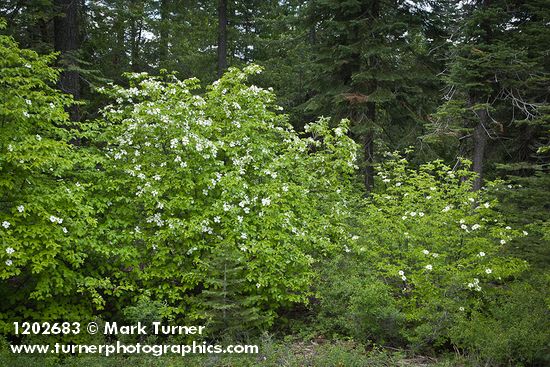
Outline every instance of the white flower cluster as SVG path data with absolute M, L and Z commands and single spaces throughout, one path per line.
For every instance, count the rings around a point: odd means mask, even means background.
M 7 247 L 5 250 L 8 255 L 12 255 L 15 251 L 12 247 Z M 5 262 L 5 263 L 7 266 L 11 266 L 13 263 L 14 262 L 10 259 L 7 259 Z
M 161 217 L 161 214 L 159 213 L 155 213 L 153 216 L 149 217 L 146 219 L 147 223 L 153 223 L 153 222 L 159 227 L 160 227 L 164 226 L 165 222 Z
M 51 215 L 49 219 L 52 223 L 56 223 L 61 224 L 63 223 L 63 219 L 55 216 L 53 215 Z
M 407 278 L 406 277 L 404 271 L 400 270 L 398 272 L 399 276 L 401 276 L 401 279 L 404 281 L 406 281 Z
M 212 234 L 214 229 L 209 226 L 209 221 L 207 220 L 203 220 L 201 223 L 201 232 L 203 233 Z
M 480 290 L 481 292 L 481 287 L 479 285 L 479 279 L 474 277 L 473 282 L 467 284 L 468 288 L 473 289 L 479 292 Z
M 270 176 L 274 179 L 277 178 L 278 175 L 277 172 L 271 171 L 266 169 L 265 171 L 264 169 L 264 174 Z
M 245 195 L 245 198 L 239 202 L 238 206 L 242 208 L 245 214 L 249 214 L 250 212 L 250 208 L 246 206 L 250 204 L 250 200 L 249 200 L 248 196 Z
M 256 85 L 252 85 L 248 88 L 249 90 L 249 91 L 256 95 L 257 94 L 259 94 L 263 89 L 259 87 L 256 86 Z

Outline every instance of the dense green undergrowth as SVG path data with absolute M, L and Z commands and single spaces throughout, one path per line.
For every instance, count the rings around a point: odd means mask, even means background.
M 371 345 L 364 345 L 351 341 L 319 341 L 302 342 L 290 339 L 280 340 L 275 340 L 265 337 L 258 341 L 260 352 L 256 354 L 191 355 L 183 356 L 165 355 L 158 357 L 147 355 L 117 355 L 108 357 L 93 355 L 67 356 L 12 355 L 3 344 L 0 350 L 0 363 L 7 366 L 18 367 L 45 367 L 62 366 L 66 367 L 95 366 L 141 366 L 156 367 L 175 366 L 202 367 L 246 367 L 250 366 L 279 367 L 300 367 L 305 366 L 328 367 L 340 366 L 351 367 L 452 367 L 457 366 L 468 367 L 477 365 L 475 361 L 459 355 L 448 355 L 435 358 L 421 355 L 411 355 L 404 351 L 386 349 Z

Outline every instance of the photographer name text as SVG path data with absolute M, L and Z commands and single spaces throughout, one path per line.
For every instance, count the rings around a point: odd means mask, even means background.
M 152 322 L 151 326 L 138 322 L 134 325 L 120 325 L 116 322 L 106 322 L 103 329 L 103 334 L 108 335 L 146 335 L 150 334 L 155 335 L 201 335 L 205 327 L 203 326 L 182 326 L 166 325 L 159 322 Z

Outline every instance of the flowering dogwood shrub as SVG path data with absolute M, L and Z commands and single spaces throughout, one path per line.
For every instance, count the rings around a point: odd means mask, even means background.
M 277 113 L 273 92 L 244 84 L 247 75 L 260 71 L 253 65 L 242 71 L 232 69 L 200 96 L 198 80 L 179 81 L 171 76 L 154 78 L 143 74 L 131 75 L 129 88 L 113 87 L 105 92 L 113 97 L 114 104 L 104 109 L 102 119 L 84 124 L 70 123 L 64 109 L 73 101 L 53 88 L 59 72 L 48 66 L 54 56 L 40 56 L 30 50 L 21 50 L 10 37 L 0 36 L 0 242 L 0 329 L 9 331 L 12 320 L 83 321 L 101 310 L 104 318 L 121 317 L 120 311 L 142 299 L 153 299 L 152 304 L 162 304 L 161 314 L 209 321 L 220 316 L 226 317 L 234 303 L 256 315 L 255 325 L 269 323 L 280 305 L 306 301 L 314 273 L 311 266 L 321 257 L 343 246 L 348 236 L 342 219 L 350 214 L 344 198 L 349 194 L 351 177 L 355 169 L 356 144 L 346 136 L 347 126 L 345 120 L 333 131 L 324 119 L 309 126 L 308 137 L 301 138 L 290 127 L 285 116 Z M 85 144 L 73 145 L 77 138 Z
M 343 198 L 350 189 L 350 179 L 355 167 L 356 144 L 346 136 L 347 126 L 345 120 L 333 131 L 325 119 L 308 126 L 309 136 L 301 139 L 288 123 L 286 115 L 278 114 L 272 91 L 245 84 L 247 75 L 261 71 L 256 65 L 241 70 L 232 69 L 200 95 L 198 81 L 194 79 L 181 81 L 171 76 L 153 77 L 143 74 L 130 75 L 130 88 L 115 87 L 107 91 L 116 103 L 103 110 L 107 130 L 101 137 L 105 143 L 105 158 L 101 164 L 104 171 L 103 180 L 97 183 L 98 197 L 103 195 L 101 229 L 102 241 L 117 254 L 110 262 L 126 272 L 139 289 L 147 290 L 152 298 L 168 303 L 173 314 L 184 314 L 188 318 L 207 318 L 210 313 L 202 294 L 217 290 L 223 294 L 218 302 L 243 302 L 246 307 L 262 314 L 263 322 L 270 322 L 279 305 L 306 301 L 313 274 L 312 265 L 319 257 L 343 245 L 347 235 L 341 219 L 348 214 Z
M 63 108 L 71 103 L 71 98 L 53 88 L 59 72 L 48 65 L 54 60 L 54 55 L 40 56 L 33 51 L 20 49 L 12 38 L 0 34 L 0 263 L 0 330 L 6 330 L 6 321 L 19 318 L 36 319 L 45 317 L 49 319 L 68 318 L 91 312 L 88 304 L 79 300 L 77 290 L 86 280 L 86 262 L 91 253 L 90 241 L 86 239 L 85 231 L 94 221 L 92 212 L 85 199 L 86 193 L 74 175 L 78 165 L 87 159 L 69 142 L 74 136 L 71 124 Z
M 498 183 L 488 183 L 488 188 L 480 191 L 472 191 L 473 173 L 469 170 L 467 161 L 462 162 L 462 169 L 454 170 L 439 161 L 423 164 L 417 169 L 411 167 L 405 158 L 392 154 L 378 169 L 378 189 L 366 202 L 360 236 L 352 254 L 367 270 L 393 289 L 396 305 L 402 314 L 406 327 L 403 328 L 406 337 L 416 345 L 437 345 L 452 338 L 452 326 L 485 308 L 489 296 L 503 287 L 512 279 L 526 268 L 526 262 L 501 256 L 500 248 L 515 237 L 526 234 L 505 225 L 501 213 L 494 210 L 495 204 L 488 194 L 489 189 Z

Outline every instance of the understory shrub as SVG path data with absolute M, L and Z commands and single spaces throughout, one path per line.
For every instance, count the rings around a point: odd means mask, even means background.
M 93 209 L 87 202 L 85 193 L 75 174 L 88 158 L 72 144 L 78 124 L 70 122 L 64 108 L 71 103 L 71 98 L 58 91 L 54 86 L 60 72 L 50 66 L 55 55 L 40 56 L 36 52 L 19 48 L 11 37 L 0 35 L 0 300 L 0 332 L 13 332 L 13 328 L 8 322 L 18 320 L 68 320 L 81 319 L 92 312 L 94 306 L 87 300 L 83 300 L 78 292 L 93 271 L 94 253 L 94 242 L 88 237 L 95 220 Z M 0 29 L 4 27 L 4 22 L 0 20 Z
M 402 340 L 400 333 L 404 316 L 397 307 L 397 302 L 394 298 L 392 288 L 374 275 L 371 269 L 346 254 L 339 255 L 330 261 L 326 261 L 320 269 L 320 280 L 317 285 L 318 304 L 315 308 L 317 312 L 317 331 L 329 339 L 335 339 L 351 337 L 357 342 L 368 343 L 373 342 L 384 345 L 398 345 Z
M 464 159 L 460 169 L 452 169 L 440 161 L 430 162 L 415 168 L 403 157 L 394 152 L 378 168 L 377 189 L 356 209 L 358 213 L 350 248 L 320 268 L 318 319 L 320 332 L 390 345 L 406 343 L 415 351 L 424 353 L 445 350 L 451 347 L 476 353 L 485 361 L 504 363 L 511 361 L 534 360 L 536 352 L 548 347 L 547 329 L 548 309 L 543 296 L 519 278 L 529 268 L 526 261 L 502 254 L 503 247 L 515 238 L 527 237 L 527 232 L 507 225 L 503 214 L 498 211 L 494 191 L 503 185 L 499 182 L 488 182 L 481 191 L 471 191 L 474 175 L 469 169 L 469 162 Z M 521 301 L 522 293 L 528 300 Z
M 248 75 L 261 72 L 258 66 L 249 66 L 243 70 L 231 69 L 201 95 L 197 93 L 200 86 L 196 79 L 181 81 L 170 75 L 151 77 L 145 74 L 131 74 L 129 88 L 115 87 L 105 91 L 116 103 L 103 109 L 102 129 L 96 139 L 104 143 L 100 150 L 105 155 L 97 162 L 101 168 L 91 188 L 99 219 L 98 229 L 99 237 L 111 259 L 99 266 L 125 270 L 123 280 L 136 295 L 147 289 L 151 299 L 165 303 L 171 317 L 184 317 L 188 322 L 199 320 L 207 324 L 212 331 L 243 329 L 271 325 L 279 307 L 307 301 L 313 276 L 313 264 L 345 243 L 349 236 L 342 218 L 349 216 L 346 201 L 355 167 L 356 144 L 347 136 L 347 121 L 332 130 L 325 118 L 308 126 L 308 137 L 301 138 L 288 123 L 287 116 L 277 113 L 273 92 L 244 83 Z
M 458 318 L 457 322 L 451 329 L 452 339 L 460 346 L 468 351 L 472 359 L 495 365 L 518 365 L 522 363 L 529 365 L 533 363 L 543 365 L 549 364 L 550 360 L 550 310 L 544 299 L 549 289 L 548 281 L 539 280 L 534 282 L 541 288 L 535 288 L 532 284 L 525 282 L 516 282 L 500 289 L 489 297 L 484 308 Z
M 326 118 L 306 126 L 305 136 L 297 133 L 279 111 L 273 92 L 247 83 L 247 78 L 261 69 L 253 64 L 241 70 L 231 68 L 221 79 L 203 89 L 197 79 L 180 80 L 169 74 L 154 77 L 143 73 L 128 75 L 129 87 L 114 86 L 101 90 L 112 100 L 95 122 L 71 123 L 65 110 L 73 101 L 54 87 L 60 73 L 49 65 L 55 58 L 20 49 L 11 37 L 0 35 L 0 297 L 0 333 L 12 334 L 14 321 L 87 321 L 95 318 L 99 324 L 115 320 L 127 323 L 163 321 L 178 325 L 206 325 L 209 340 L 225 337 L 249 338 L 253 330 L 265 329 L 277 320 L 278 312 L 313 300 L 317 332 L 335 339 L 354 339 L 321 349 L 323 353 L 303 356 L 304 363 L 319 365 L 364 365 L 373 361 L 363 347 L 374 344 L 410 347 L 411 351 L 427 353 L 453 348 L 489 365 L 549 362 L 549 280 L 543 260 L 550 234 L 544 215 L 531 219 L 515 216 L 516 229 L 506 223 L 506 213 L 499 212 L 495 192 L 503 183 L 489 181 L 481 191 L 472 191 L 474 177 L 465 159 L 455 170 L 437 160 L 413 168 L 405 158 L 393 153 L 378 168 L 375 191 L 366 198 L 358 195 L 354 182 L 357 146 L 348 136 L 348 121 L 342 121 L 333 129 Z M 509 244 L 520 237 L 521 249 L 532 247 L 533 255 L 516 258 Z M 538 259 L 539 274 L 525 276 L 530 258 Z M 18 341 L 47 342 L 47 336 L 40 335 Z M 97 344 L 111 339 L 100 334 L 95 336 Z M 1 349 L 6 350 L 5 338 L 0 338 Z M 49 356 L 52 365 L 62 357 Z M 146 338 L 129 336 L 125 340 L 132 341 Z M 30 363 L 43 363 L 30 356 Z
M 449 330 L 458 318 L 484 308 L 487 298 L 528 267 L 525 261 L 500 255 L 500 248 L 514 237 L 525 235 L 505 224 L 502 214 L 493 209 L 496 203 L 487 189 L 472 192 L 474 174 L 468 169 L 469 162 L 464 161 L 461 168 L 454 170 L 439 161 L 426 163 L 416 169 L 410 166 L 406 159 L 394 154 L 380 166 L 378 173 L 379 190 L 366 203 L 364 225 L 355 250 L 357 256 L 387 284 L 392 287 L 399 308 L 405 316 L 404 334 L 414 348 L 435 347 L 445 344 L 450 339 Z M 498 184 L 487 182 L 488 188 Z

